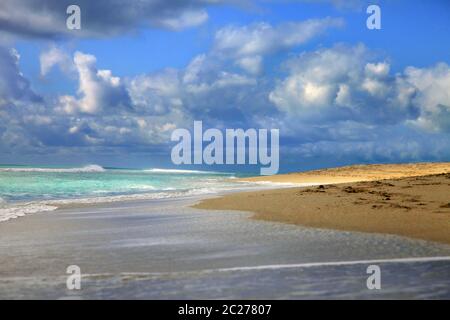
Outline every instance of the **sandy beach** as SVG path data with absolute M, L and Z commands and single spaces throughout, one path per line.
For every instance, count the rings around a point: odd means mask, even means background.
M 294 188 L 238 193 L 203 201 L 194 207 L 212 210 L 236 210 L 253 212 L 256 219 L 294 224 L 310 227 L 398 235 L 450 244 L 450 163 L 420 163 L 422 164 L 353 166 L 265 177 L 258 177 L 245 179 L 249 181 L 261 181 L 324 184 L 312 187 Z
M 126 197 L 112 202 L 88 202 L 70 201 L 54 211 L 30 213 L 0 223 L 0 299 L 313 299 L 352 299 L 401 298 L 405 299 L 448 298 L 450 294 L 449 197 L 450 173 L 444 173 L 450 166 L 443 164 L 421 164 L 423 165 L 350 167 L 287 175 L 293 177 L 309 177 L 316 180 L 294 180 L 308 187 L 297 187 L 242 183 L 226 177 L 195 175 L 189 176 L 189 183 L 223 187 L 234 185 L 235 189 L 217 188 L 215 193 L 191 195 L 186 192 L 177 197 L 158 199 L 139 199 Z M 383 269 L 383 290 L 367 290 L 367 265 L 377 264 Z M 81 290 L 70 290 L 66 288 L 67 266 L 77 265 L 82 273 Z M 133 182 L 149 173 L 141 172 L 88 173 L 91 179 L 121 177 Z M 186 181 L 186 176 L 171 176 L 170 184 Z M 339 183 L 332 179 L 364 179 L 368 181 Z M 277 176 L 263 179 L 282 179 Z M 151 175 L 152 182 L 158 177 Z
M 241 179 L 245 181 L 258 182 L 266 181 L 268 182 L 291 183 L 306 183 L 319 184 L 317 183 L 328 184 L 343 183 L 392 179 L 438 174 L 445 173 L 450 173 L 450 162 L 438 162 L 434 163 L 422 163 L 400 164 L 385 164 L 355 165 L 300 172 L 295 172 L 286 174 L 282 174 L 270 176 L 260 176 Z

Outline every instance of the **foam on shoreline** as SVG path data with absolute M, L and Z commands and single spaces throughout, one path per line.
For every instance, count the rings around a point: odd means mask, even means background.
M 280 183 L 257 183 L 241 182 L 232 187 L 212 187 L 196 188 L 185 190 L 168 189 L 164 191 L 148 193 L 125 194 L 121 195 L 104 196 L 80 198 L 74 198 L 47 200 L 40 200 L 24 202 L 13 202 L 9 203 L 0 197 L 0 223 L 27 215 L 44 212 L 54 211 L 63 206 L 84 205 L 131 201 L 159 200 L 168 199 L 178 199 L 190 197 L 213 195 L 218 195 L 229 192 L 235 192 L 255 190 L 261 190 L 273 188 L 282 188 L 291 187 L 300 184 Z

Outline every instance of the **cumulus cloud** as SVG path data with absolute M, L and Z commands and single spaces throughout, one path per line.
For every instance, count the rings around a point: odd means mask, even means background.
M 46 76 L 54 66 L 60 67 L 60 70 L 67 74 L 71 74 L 76 72 L 76 68 L 69 54 L 63 50 L 57 47 L 53 46 L 48 50 L 41 53 L 39 58 L 40 64 L 41 76 Z
M 209 93 L 220 89 L 252 85 L 256 85 L 256 79 L 247 76 L 222 70 L 212 70 L 208 69 L 206 58 L 203 54 L 193 59 L 193 61 L 189 64 L 184 73 L 183 80 L 183 84 L 188 92 L 195 94 Z
M 27 152 L 44 152 L 53 147 L 58 150 L 84 148 L 94 153 L 121 148 L 134 152 L 150 148 L 154 152 L 168 144 L 171 131 L 178 127 L 190 127 L 194 120 L 203 120 L 205 125 L 221 128 L 281 128 L 283 152 L 288 149 L 302 159 L 315 157 L 332 158 L 385 161 L 435 159 L 448 154 L 450 68 L 446 63 L 422 68 L 411 67 L 394 74 L 388 58 L 378 56 L 362 45 L 352 46 L 339 45 L 303 53 L 288 59 L 283 66 L 285 74 L 278 77 L 251 73 L 241 70 L 225 59 L 216 59 L 216 46 L 209 52 L 196 56 L 182 69 L 164 69 L 150 73 L 120 78 L 114 75 L 113 70 L 99 70 L 96 65 L 96 56 L 77 51 L 70 60 L 79 82 L 77 95 L 61 95 L 55 103 L 51 98 L 45 102 L 33 93 L 27 80 L 19 70 L 18 53 L 13 50 L 0 49 L 0 145 L 3 151 L 20 147 Z M 43 74 L 47 74 L 52 67 L 66 65 L 68 55 L 58 48 L 52 48 L 41 55 Z M 258 50 L 247 57 L 264 56 L 272 51 Z
M 95 56 L 79 52 L 75 53 L 73 61 L 79 76 L 79 93 L 78 97 L 68 96 L 61 96 L 55 108 L 52 98 L 45 100 L 32 91 L 27 80 L 19 70 L 19 55 L 16 51 L 0 48 L 0 123 L 0 146 L 2 160 L 9 156 L 10 161 L 18 161 L 17 156 L 50 154 L 54 152 L 73 156 L 74 152 L 96 153 L 119 148 L 134 150 L 150 148 L 155 152 L 168 143 L 171 131 L 175 127 L 184 125 L 186 121 L 192 122 L 188 115 L 180 110 L 173 109 L 162 115 L 143 112 L 136 106 L 132 106 L 127 91 L 127 84 L 107 70 L 97 70 Z
M 79 0 L 75 2 L 81 8 L 82 30 L 67 30 L 66 25 L 67 16 L 66 11 L 68 6 L 74 4 L 72 0 L 1 0 L 0 5 L 0 32 L 8 35 L 35 38 L 53 38 L 69 36 L 98 37 L 115 35 L 136 30 L 142 27 L 152 27 L 178 30 L 203 24 L 209 17 L 205 10 L 207 6 L 219 4 L 223 1 L 199 0 L 176 1 L 156 0 L 143 0 L 115 1 L 99 0 L 95 1 L 85 0 Z
M 340 45 L 331 48 L 303 54 L 285 64 L 290 74 L 284 79 L 280 80 L 269 96 L 271 101 L 282 111 L 300 118 L 309 118 L 339 120 L 354 120 L 371 123 L 395 123 L 417 116 L 418 106 L 412 104 L 410 94 L 415 90 L 404 83 L 402 75 L 390 75 L 390 64 L 384 60 L 378 61 L 373 61 L 371 52 L 362 45 L 351 47 Z
M 311 142 L 300 143 L 298 142 L 284 149 L 285 154 L 282 157 L 298 159 L 297 162 L 311 163 L 334 166 L 337 164 L 343 165 L 357 163 L 392 162 L 443 161 L 441 160 L 450 157 L 450 150 L 448 147 L 448 136 L 444 135 L 432 135 L 422 133 L 419 135 L 415 132 L 402 128 L 402 130 L 393 130 L 389 128 L 377 132 L 376 136 L 369 139 L 351 140 L 322 140 Z M 365 130 L 363 133 L 368 134 Z
M 66 124 L 64 130 L 73 143 L 102 146 L 114 145 L 163 143 L 172 129 L 178 127 L 189 127 L 195 118 L 217 127 L 283 127 L 283 136 L 300 148 L 310 146 L 308 153 L 327 154 L 318 146 L 340 146 L 350 150 L 352 145 L 360 151 L 365 144 L 379 150 L 379 142 L 387 138 L 380 133 L 389 130 L 396 133 L 401 144 L 406 135 L 425 129 L 444 132 L 447 127 L 448 83 L 448 65 L 442 64 L 428 68 L 407 68 L 404 72 L 392 74 L 389 59 L 379 58 L 363 45 L 352 46 L 338 45 L 331 48 L 303 53 L 285 62 L 286 77 L 279 80 L 238 72 L 225 61 L 215 59 L 212 53 L 198 55 L 183 69 L 165 69 L 148 74 L 120 79 L 107 70 L 97 70 L 95 56 L 76 52 L 73 63 L 79 75 L 79 96 L 60 96 L 60 108 L 65 112 L 57 122 Z M 408 142 L 410 146 L 403 151 L 402 157 L 413 159 L 413 143 Z M 35 125 L 48 121 L 45 117 L 35 117 L 31 122 Z M 400 157 L 392 146 L 392 158 Z M 371 155 L 379 157 L 378 151 L 373 150 Z M 89 116 L 95 116 L 94 122 Z M 391 128 L 403 128 L 396 131 Z
M 270 121 L 263 119 L 260 123 L 264 126 L 274 125 L 283 129 L 285 158 L 296 157 L 308 165 L 308 161 L 319 162 L 323 165 L 347 164 L 356 162 L 425 161 L 440 161 L 450 156 L 449 134 L 450 130 L 449 94 L 450 90 L 449 75 L 450 67 L 444 63 L 421 68 L 409 67 L 402 71 L 393 73 L 388 59 L 376 55 L 364 46 L 352 46 L 339 45 L 331 48 L 304 53 L 285 63 L 286 76 L 277 80 L 274 88 L 270 90 L 269 97 L 279 111 Z
M 74 55 L 74 64 L 78 73 L 79 81 L 78 98 L 70 95 L 66 95 L 59 98 L 60 107 L 65 113 L 72 114 L 78 112 L 82 112 L 92 114 L 96 114 L 106 109 L 114 112 L 114 109 L 125 108 L 130 107 L 130 98 L 127 90 L 119 77 L 113 76 L 111 70 L 98 70 L 96 67 L 96 58 L 92 55 L 76 52 Z
M 169 113 L 173 108 L 180 108 L 183 106 L 182 95 L 182 88 L 180 88 L 180 78 L 179 71 L 172 69 L 167 69 L 157 73 L 138 76 L 128 80 L 128 88 L 132 102 L 138 112 L 146 114 L 160 115 Z
M 169 114 L 172 110 L 177 110 L 185 115 L 185 118 L 200 117 L 205 121 L 212 118 L 216 121 L 224 121 L 232 115 L 234 110 L 238 115 L 243 110 L 251 108 L 250 101 L 246 102 L 245 99 L 250 99 L 257 88 L 257 80 L 244 74 L 239 74 L 227 69 L 225 64 L 216 63 L 210 56 L 202 54 L 195 57 L 185 68 L 180 70 L 168 69 L 153 73 L 142 75 L 127 80 L 129 92 L 136 110 L 145 114 L 160 115 Z
M 36 101 L 41 99 L 31 88 L 29 82 L 19 70 L 19 63 L 20 55 L 15 49 L 11 49 L 0 47 L 0 107 L 10 104 L 14 104 L 18 101 Z
M 10 148 L 27 148 L 34 144 L 37 144 L 39 139 L 29 135 L 26 129 L 26 121 L 32 124 L 43 126 L 49 124 L 50 119 L 39 116 L 42 109 L 43 98 L 34 92 L 31 88 L 29 80 L 23 75 L 19 68 L 19 63 L 20 55 L 15 49 L 11 49 L 0 47 L 0 150 L 4 153 L 8 153 Z
M 292 48 L 303 44 L 331 28 L 341 27 L 344 23 L 342 19 L 336 18 L 326 18 L 324 19 L 312 19 L 300 22 L 294 22 L 284 23 L 274 26 L 267 23 L 256 23 L 251 25 L 241 26 L 228 26 L 219 30 L 215 36 L 214 50 L 216 54 L 234 59 L 237 64 L 245 70 L 251 73 L 256 74 L 260 72 L 262 67 L 262 59 L 265 55 Z
M 405 70 L 404 82 L 408 83 L 410 90 L 410 97 L 412 101 L 420 110 L 420 116 L 415 120 L 410 122 L 431 131 L 450 131 L 450 67 L 444 63 L 440 63 L 433 67 L 429 68 L 420 68 L 410 67 Z

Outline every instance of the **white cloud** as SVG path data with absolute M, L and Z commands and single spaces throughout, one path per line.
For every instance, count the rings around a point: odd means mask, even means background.
M 379 62 L 381 63 L 370 63 L 366 64 L 365 69 L 366 74 L 371 77 L 384 77 L 388 76 L 390 70 L 390 66 L 388 63 L 384 62 Z
M 64 73 L 69 74 L 76 72 L 76 69 L 74 63 L 71 58 L 69 54 L 63 50 L 57 47 L 53 46 L 48 50 L 41 53 L 39 58 L 40 60 L 40 64 L 41 76 L 47 75 L 54 66 L 58 66 Z
M 431 131 L 450 131 L 450 67 L 444 63 L 440 63 L 433 67 L 427 68 L 418 68 L 410 67 L 405 70 L 404 82 L 410 85 L 410 93 L 409 97 L 412 101 L 420 110 L 420 115 L 418 119 L 411 122 Z
M 156 20 L 155 24 L 160 25 L 165 28 L 173 30 L 179 30 L 200 25 L 204 23 L 208 20 L 208 13 L 204 10 L 190 10 L 181 12 L 180 16 L 163 18 L 159 20 Z
M 172 110 L 177 109 L 186 114 L 190 113 L 203 112 L 203 117 L 208 117 L 210 111 L 213 116 L 215 111 L 227 107 L 228 100 L 243 94 L 247 89 L 257 87 L 257 79 L 230 71 L 222 64 L 207 55 L 200 55 L 193 58 L 186 68 L 181 70 L 167 69 L 155 73 L 142 75 L 128 80 L 128 89 L 134 105 L 141 112 L 162 115 L 167 114 Z M 243 108 L 248 106 L 236 105 L 232 108 Z
M 436 132 L 450 132 L 450 68 L 445 62 L 426 68 L 407 67 L 402 73 L 390 74 L 390 65 L 385 61 L 373 62 L 373 55 L 362 45 L 351 47 L 340 45 L 329 49 L 323 49 L 310 53 L 305 53 L 287 63 L 288 75 L 283 79 L 279 80 L 275 88 L 269 93 L 269 98 L 279 110 L 294 121 L 304 120 L 314 123 L 324 123 L 324 121 L 334 121 L 335 126 L 337 122 L 348 120 L 379 125 L 408 124 L 420 129 Z
M 217 77 L 211 82 L 203 81 L 192 83 L 186 83 L 185 89 L 188 93 L 197 94 L 208 94 L 214 91 L 222 89 L 237 87 L 256 85 L 256 80 L 247 76 L 228 72 L 222 71 L 214 75 Z
M 111 70 L 97 70 L 96 65 L 96 58 L 92 55 L 76 52 L 74 55 L 74 64 L 78 73 L 79 81 L 79 88 L 78 90 L 79 98 L 67 95 L 59 98 L 60 107 L 65 113 L 72 114 L 79 112 L 94 114 L 101 112 L 106 108 L 112 111 L 111 109 L 124 108 L 129 107 L 130 103 L 128 93 L 120 78 L 113 76 Z
M 413 114 L 413 107 L 405 94 L 410 88 L 397 86 L 400 82 L 398 76 L 389 74 L 390 66 L 386 61 L 374 62 L 370 61 L 372 55 L 364 46 L 360 45 L 353 47 L 339 45 L 329 49 L 322 49 L 314 52 L 301 54 L 298 58 L 293 59 L 285 65 L 289 72 L 287 77 L 279 81 L 275 88 L 269 95 L 270 100 L 282 111 L 298 117 L 315 117 L 319 119 L 326 117 L 332 119 L 351 119 L 366 122 L 374 122 L 387 121 L 394 122 L 406 120 Z M 397 102 L 403 98 L 405 100 L 402 105 Z
M 171 109 L 182 107 L 183 103 L 181 99 L 181 91 L 178 71 L 171 69 L 167 69 L 162 72 L 148 75 L 140 75 L 129 80 L 127 85 L 133 105 L 137 111 L 146 114 L 160 115 L 169 113 Z
M 304 44 L 329 29 L 343 26 L 343 20 L 338 18 L 327 18 L 323 19 L 312 19 L 300 22 L 292 22 L 284 23 L 274 26 L 267 23 L 256 23 L 251 25 L 241 26 L 228 26 L 221 29 L 215 35 L 214 53 L 219 56 L 230 58 L 235 60 L 236 64 L 240 66 L 245 70 L 251 73 L 256 74 L 260 72 L 262 67 L 262 60 L 265 55 L 292 48 Z
M 248 72 L 255 75 L 260 74 L 262 70 L 262 64 L 263 60 L 261 56 L 260 55 L 257 55 L 253 56 L 245 57 L 238 59 L 236 63 L 243 69 Z
M 264 54 L 300 45 L 308 41 L 314 37 L 332 27 L 339 27 L 343 25 L 343 19 L 328 18 L 323 19 L 315 19 L 298 22 L 285 23 L 275 26 L 265 23 L 258 23 L 241 27 L 235 26 L 228 26 L 218 31 L 215 36 L 215 49 L 223 52 L 227 52 L 240 57 Z

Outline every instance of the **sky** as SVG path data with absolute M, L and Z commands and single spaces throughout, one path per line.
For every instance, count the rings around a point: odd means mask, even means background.
M 280 172 L 362 163 L 450 161 L 450 2 L 443 0 L 426 1 L 304 0 L 294 1 L 174 0 L 86 1 L 46 0 L 3 0 L 0 4 L 0 163 L 47 165 L 77 165 L 94 164 L 124 167 L 173 167 L 170 157 L 170 136 L 175 128 L 192 128 L 194 120 L 202 120 L 206 128 L 280 128 Z M 81 8 L 81 30 L 69 30 L 66 26 L 66 7 L 75 3 Z M 381 30 L 370 30 L 366 27 L 367 7 L 375 3 L 381 8 Z M 218 170 L 252 170 L 256 168 L 224 168 Z

